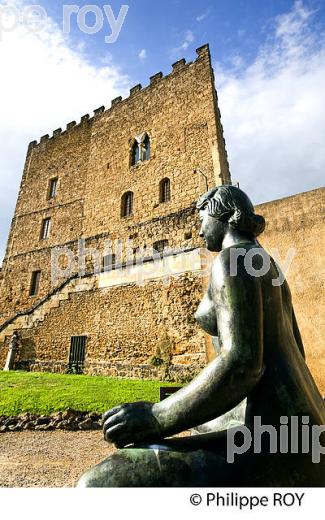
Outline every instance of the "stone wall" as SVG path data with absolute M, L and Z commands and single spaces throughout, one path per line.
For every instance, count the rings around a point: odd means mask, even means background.
M 115 375 L 130 377 L 163 378 L 178 380 L 190 374 L 197 373 L 205 363 L 205 343 L 204 336 L 194 320 L 194 314 L 202 296 L 201 279 L 197 274 L 185 274 L 172 278 L 169 285 L 160 280 L 148 281 L 142 286 L 132 284 L 113 287 L 108 286 L 99 288 L 94 276 L 84 285 L 80 279 L 66 298 L 53 305 L 49 313 L 36 319 L 31 327 L 20 330 L 21 343 L 16 360 L 16 368 L 27 368 L 33 370 L 49 370 L 63 373 L 68 366 L 71 336 L 87 336 L 85 373 Z M 0 343 L 0 362 L 7 352 L 9 336 Z M 156 367 L 152 361 L 153 357 L 164 360 L 164 366 Z

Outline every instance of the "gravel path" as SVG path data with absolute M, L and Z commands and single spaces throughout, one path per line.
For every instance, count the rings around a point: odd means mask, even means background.
M 85 471 L 99 462 L 115 451 L 113 447 L 104 442 L 102 431 L 86 432 L 58 431 L 49 432 L 39 432 L 29 431 L 0 434 L 0 487 L 73 487 L 75 482 Z

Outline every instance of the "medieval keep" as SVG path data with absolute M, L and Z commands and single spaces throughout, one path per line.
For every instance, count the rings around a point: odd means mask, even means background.
M 103 106 L 95 110 L 93 116 L 85 115 L 78 124 L 73 121 L 64 130 L 58 129 L 29 145 L 15 213 L 12 223 L 0 280 L 0 368 L 5 366 L 13 335 L 17 333 L 17 346 L 13 367 L 36 371 L 78 372 L 126 377 L 185 379 L 198 372 L 211 356 L 210 341 L 195 323 L 194 314 L 206 285 L 206 259 L 202 257 L 195 202 L 202 193 L 216 185 L 231 183 L 209 48 L 205 45 L 198 49 L 196 60 L 188 64 L 183 59 L 174 64 L 170 75 L 154 74 L 148 87 L 134 86 L 127 99 L 115 98 L 108 110 Z M 324 190 L 314 191 L 259 206 L 259 211 L 267 218 L 271 214 L 275 229 L 267 228 L 262 244 L 269 249 L 282 231 L 283 256 L 304 213 L 309 210 L 309 218 L 318 219 L 317 207 L 322 205 Z M 299 306 L 316 286 L 301 287 L 297 281 L 303 256 L 303 240 L 298 232 L 295 244 L 300 251 L 290 279 L 297 316 L 312 363 L 316 360 L 322 347 L 316 331 L 308 330 L 308 313 L 302 312 L 300 322 Z M 315 363 L 314 377 L 321 383 L 319 364 Z M 315 316 L 315 308 L 311 305 L 310 314 Z M 310 215 L 311 205 L 316 210 Z

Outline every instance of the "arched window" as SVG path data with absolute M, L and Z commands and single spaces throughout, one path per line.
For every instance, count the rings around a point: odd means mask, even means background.
M 135 140 L 132 147 L 131 152 L 131 166 L 133 166 L 137 164 L 139 162 L 140 158 L 140 152 L 139 143 Z
M 146 161 L 150 159 L 151 151 L 151 146 L 149 134 L 145 133 L 144 134 L 137 136 L 132 145 L 131 150 L 130 165 L 133 166 L 137 165 L 139 162 Z
M 122 197 L 121 206 L 121 217 L 123 218 L 131 216 L 133 213 L 133 192 L 130 191 L 125 193 Z
M 159 194 L 160 199 L 160 203 L 162 203 L 167 202 L 171 200 L 171 196 L 170 181 L 168 178 L 164 178 L 160 183 L 160 196 Z
M 151 146 L 150 139 L 147 133 L 145 136 L 142 142 L 142 160 L 145 161 L 150 159 Z

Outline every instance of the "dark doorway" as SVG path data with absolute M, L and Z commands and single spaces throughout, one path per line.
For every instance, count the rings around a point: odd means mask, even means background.
M 81 374 L 83 373 L 84 365 L 86 350 L 86 342 L 87 336 L 72 336 L 71 339 L 69 359 L 68 370 L 69 373 Z

